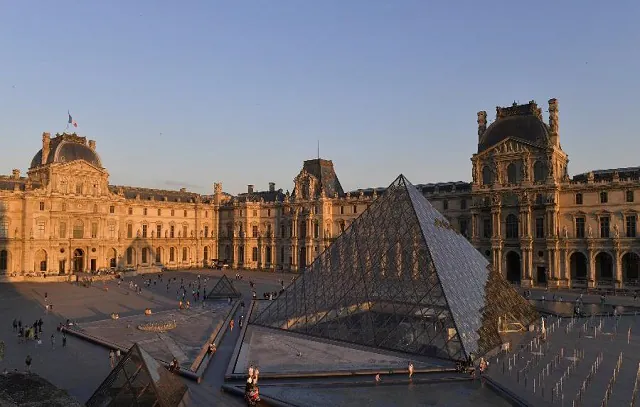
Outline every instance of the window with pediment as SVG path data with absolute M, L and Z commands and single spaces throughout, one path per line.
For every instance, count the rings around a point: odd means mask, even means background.
M 626 231 L 626 237 L 630 238 L 634 238 L 637 237 L 636 229 L 637 223 L 637 217 L 634 215 L 627 215 L 625 219 L 626 223 Z
M 576 193 L 575 196 L 575 201 L 576 205 L 582 205 L 583 203 L 583 194 L 581 193 Z
M 606 191 L 601 191 L 599 195 L 600 199 L 600 203 L 608 203 L 608 192 Z
M 600 226 L 600 237 L 603 238 L 609 238 L 610 236 L 610 220 L 609 216 L 601 216 L 599 220 Z
M 8 237 L 8 221 L 0 221 L 0 236 L 1 238 L 5 238 Z
M 84 236 L 84 225 L 82 221 L 78 219 L 74 222 L 73 227 L 73 238 L 76 239 L 82 239 Z

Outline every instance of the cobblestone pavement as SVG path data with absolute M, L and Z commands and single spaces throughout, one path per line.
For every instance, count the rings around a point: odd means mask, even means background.
M 178 309 L 174 290 L 167 295 L 165 286 L 157 285 L 147 289 L 143 286 L 142 294 L 127 293 L 123 286 L 119 289 L 114 281 L 104 283 L 98 282 L 89 288 L 68 283 L 32 283 L 0 284 L 0 340 L 5 341 L 5 357 L 0 363 L 0 369 L 25 371 L 24 359 L 30 354 L 33 359 L 32 370 L 68 392 L 82 402 L 88 399 L 110 371 L 108 350 L 68 335 L 66 348 L 62 348 L 62 338 L 55 328 L 69 318 L 83 324 L 109 318 L 111 313 L 116 312 L 122 317 L 142 314 L 145 308 L 151 308 L 156 312 Z M 244 405 L 237 398 L 220 392 L 225 371 L 239 333 L 237 329 L 231 335 L 227 335 L 219 348 L 215 360 L 206 372 L 200 385 L 186 381 L 192 392 L 193 405 L 204 405 L 208 404 L 236 406 Z M 284 274 L 252 272 L 243 272 L 245 280 L 236 283 L 236 287 L 243 293 L 247 302 L 251 297 L 247 278 L 254 278 L 259 292 L 277 290 L 280 286 L 279 280 Z M 18 343 L 17 333 L 13 333 L 12 322 L 14 318 L 21 319 L 24 325 L 30 325 L 39 318 L 43 319 L 42 345 L 38 345 L 33 341 Z M 176 277 L 178 286 L 181 278 L 195 282 L 197 274 L 214 278 L 206 285 L 209 290 L 224 272 L 208 270 L 185 271 L 175 271 L 164 273 Z M 130 278 L 140 285 L 145 278 L 156 277 L 149 275 Z M 46 303 L 53 304 L 53 311 L 47 314 L 44 307 Z M 225 270 L 224 274 L 234 280 L 235 271 Z M 55 339 L 55 350 L 50 341 L 52 333 Z

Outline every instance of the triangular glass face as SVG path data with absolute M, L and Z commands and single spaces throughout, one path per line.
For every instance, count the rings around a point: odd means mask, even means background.
M 135 344 L 113 370 L 87 402 L 86 407 L 129 406 L 151 406 L 174 407 L 180 405 L 188 389 L 181 380 L 167 370 L 145 351 Z
M 237 298 L 242 295 L 237 291 L 233 285 L 232 281 L 225 275 L 223 275 L 205 297 L 207 299 L 218 299 Z
M 520 321 L 524 326 L 537 317 L 531 306 L 499 275 L 490 276 L 487 261 L 466 239 L 451 229 L 448 221 L 401 175 L 387 189 L 382 196 L 372 203 L 299 278 L 252 320 L 254 324 L 293 331 L 319 337 L 414 354 L 454 360 L 465 360 L 472 354 L 478 356 L 499 345 L 498 317 Z M 518 312 L 508 312 L 514 305 Z

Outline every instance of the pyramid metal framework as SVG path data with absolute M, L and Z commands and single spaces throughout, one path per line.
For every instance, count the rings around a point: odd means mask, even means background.
M 86 407 L 134 407 L 144 407 L 149 406 L 168 407 L 185 406 L 187 401 L 187 387 L 181 380 L 162 366 L 136 343 L 122 359 L 87 402 Z
M 237 298 L 241 296 L 241 293 L 235 289 L 231 280 L 224 274 L 221 279 L 216 283 L 206 296 L 205 299 L 218 299 Z
M 383 195 L 376 200 L 280 296 L 252 319 L 253 324 L 372 347 L 452 360 L 466 360 L 470 357 L 479 357 L 501 344 L 499 321 L 517 322 L 525 327 L 538 318 L 537 312 L 502 276 L 492 270 L 484 256 L 475 249 L 466 238 L 455 231 L 449 223 L 405 177 L 400 175 L 387 189 Z

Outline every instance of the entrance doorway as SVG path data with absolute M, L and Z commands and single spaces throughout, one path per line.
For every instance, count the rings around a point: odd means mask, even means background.
M 306 267 L 306 247 L 304 246 L 303 245 L 300 249 L 300 253 L 299 262 L 300 270 L 303 271 Z
M 74 250 L 73 265 L 73 271 L 77 273 L 80 273 L 84 271 L 84 254 L 83 250 L 78 248 Z
M 537 283 L 543 285 L 547 284 L 547 280 L 546 269 L 544 266 L 538 266 L 537 269 Z
M 97 264 L 96 259 L 91 259 L 90 262 L 90 268 L 92 272 L 95 272 L 97 269 Z
M 65 273 L 66 265 L 66 259 L 63 259 L 59 261 L 59 274 L 61 275 Z
M 513 283 L 520 283 L 521 279 L 521 266 L 520 255 L 514 251 L 510 251 L 507 255 L 506 258 L 507 280 Z

